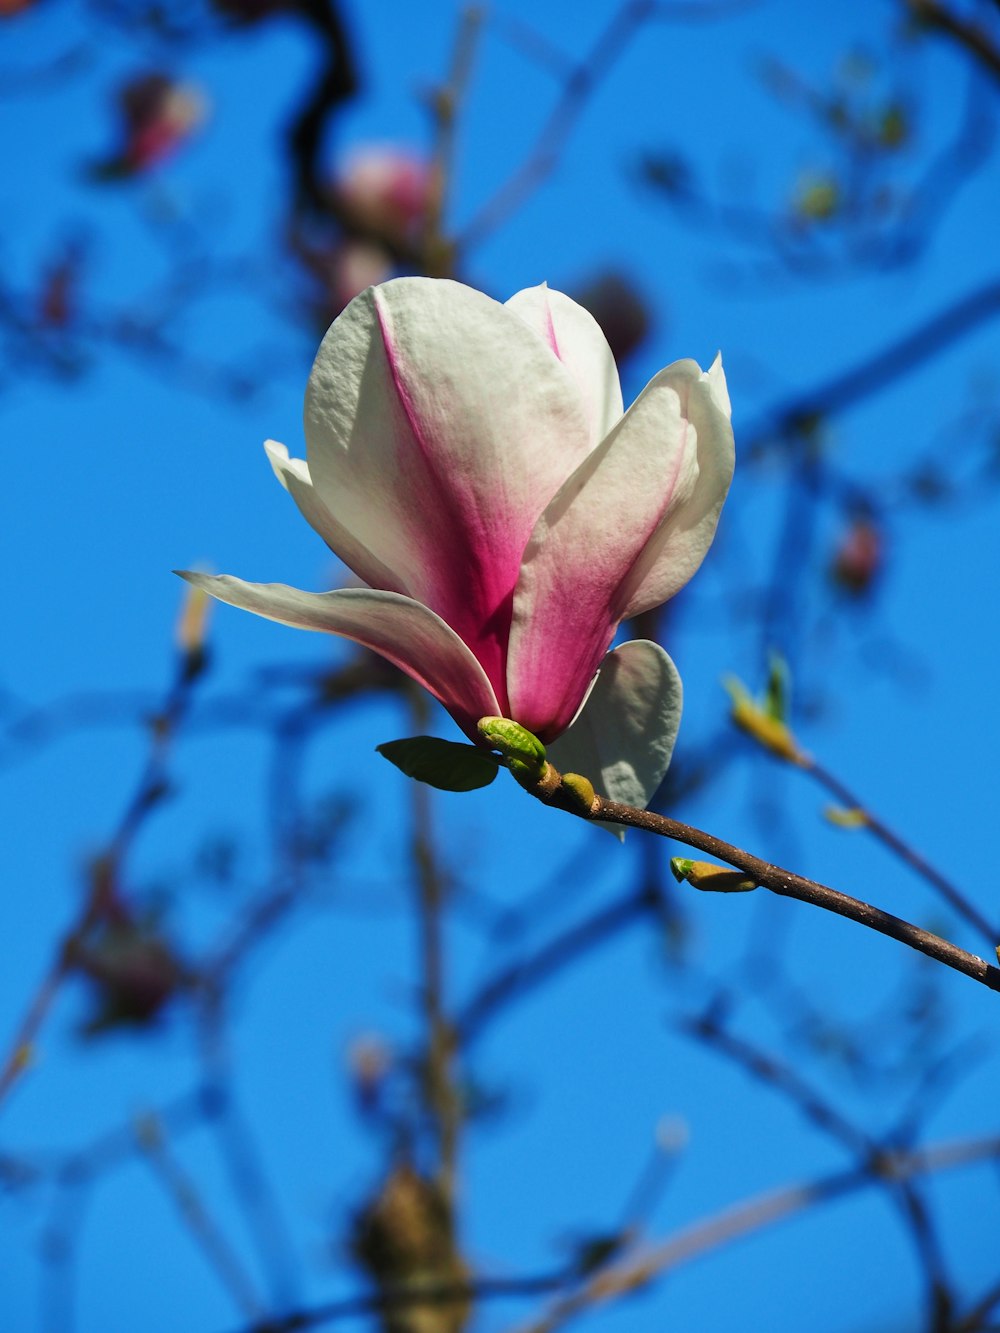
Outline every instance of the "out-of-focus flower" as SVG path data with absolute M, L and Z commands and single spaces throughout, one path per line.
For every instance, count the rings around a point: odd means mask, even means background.
M 632 280 L 620 273 L 612 271 L 598 275 L 577 292 L 577 300 L 593 315 L 606 337 L 617 362 L 620 366 L 641 344 L 649 331 L 649 313 L 643 296 Z
M 419 234 L 431 201 L 433 188 L 433 173 L 428 163 L 414 153 L 390 145 L 368 144 L 357 148 L 349 155 L 337 177 L 335 188 L 338 199 L 350 222 L 362 230 L 390 241 L 402 242 Z
M 861 597 L 869 593 L 883 566 L 884 554 L 883 536 L 879 528 L 869 516 L 855 518 L 843 534 L 836 548 L 831 565 L 831 577 L 838 586 L 852 596 Z
M 676 670 L 660 646 L 640 639 L 607 653 L 620 622 L 672 597 L 694 575 L 711 543 L 734 466 L 729 400 L 719 359 L 706 373 L 688 359 L 657 373 L 625 415 L 614 357 L 594 318 L 567 297 L 543 286 L 520 292 L 504 305 L 447 279 L 401 278 L 365 292 L 336 320 L 323 341 L 310 377 L 305 412 L 308 464 L 272 441 L 266 447 L 276 473 L 314 529 L 367 586 L 314 595 L 286 587 L 190 573 L 184 576 L 223 600 L 286 624 L 340 634 L 381 653 L 435 695 L 474 742 L 480 717 L 513 718 L 543 741 L 558 768 L 587 774 L 606 795 L 645 805 L 668 765 L 679 720 L 682 693 Z
M 110 157 L 95 164 L 93 173 L 97 178 L 110 179 L 130 176 L 150 170 L 172 155 L 207 118 L 208 101 L 201 89 L 189 83 L 183 83 L 162 72 L 155 72 L 129 80 L 119 91 L 120 146 Z

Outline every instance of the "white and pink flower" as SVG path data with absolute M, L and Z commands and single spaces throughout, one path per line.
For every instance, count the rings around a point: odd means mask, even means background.
M 327 545 L 368 585 L 318 594 L 200 574 L 185 575 L 219 599 L 284 623 L 345 636 L 384 655 L 430 691 L 474 742 L 480 717 L 501 715 L 516 720 L 545 742 L 556 765 L 587 774 L 605 794 L 635 804 L 647 804 L 669 762 L 680 714 L 680 681 L 667 653 L 651 641 L 632 641 L 608 653 L 620 622 L 671 598 L 696 572 L 713 538 L 734 462 L 729 399 L 719 359 L 706 373 L 692 360 L 678 361 L 656 375 L 625 414 L 614 358 L 594 318 L 569 298 L 544 286 L 521 291 L 504 305 L 454 281 L 402 277 L 358 295 L 328 330 L 313 367 L 304 404 L 308 463 L 272 441 L 265 445 L 278 478 Z

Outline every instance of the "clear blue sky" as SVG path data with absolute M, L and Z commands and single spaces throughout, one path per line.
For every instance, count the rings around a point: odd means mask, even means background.
M 647 291 L 657 324 L 624 379 L 628 401 L 655 370 L 680 356 L 726 357 L 737 435 L 737 479 L 715 553 L 680 612 L 674 652 L 688 700 L 678 752 L 724 729 L 723 673 L 758 681 L 761 645 L 733 602 L 769 569 L 780 502 L 775 474 L 739 464 L 740 430 L 773 403 L 860 361 L 990 276 L 1000 184 L 991 164 L 955 196 L 919 265 L 881 273 L 735 284 L 756 253 L 677 219 L 634 179 L 643 150 L 681 150 L 711 189 L 778 206 L 828 157 L 817 132 L 764 89 L 756 71 L 772 55 L 822 84 L 852 45 L 865 44 L 926 91 L 925 117 L 902 179 L 953 135 L 965 91 L 962 65 L 930 43 L 904 57 L 883 39 L 894 23 L 891 5 L 804 6 L 777 0 L 710 23 L 650 25 L 636 36 L 589 102 L 550 180 L 467 264 L 467 277 L 500 297 L 542 280 L 570 290 L 608 264 L 624 269 Z M 506 1115 L 470 1131 L 464 1192 L 466 1253 L 486 1270 L 512 1274 L 550 1269 L 575 1231 L 613 1229 L 648 1158 L 660 1116 L 682 1117 L 691 1137 L 649 1225 L 660 1236 L 760 1190 L 834 1170 L 848 1160 L 774 1095 L 671 1031 L 677 1011 L 694 1012 L 710 978 L 734 977 L 753 942 L 778 939 L 791 977 L 815 1005 L 854 1022 L 876 1048 L 920 966 L 895 945 L 786 901 L 685 893 L 692 971 L 683 981 L 648 932 L 630 931 L 515 1009 L 476 1051 L 476 1076 L 509 1094 Z M 336 577 L 323 550 L 276 485 L 259 445 L 273 435 L 301 454 L 301 396 L 315 340 L 235 285 L 199 300 L 182 329 L 190 354 L 273 370 L 249 405 L 194 392 L 150 361 L 103 349 L 75 382 L 52 382 L 28 362 L 4 368 L 0 416 L 11 463 L 0 503 L 9 546 L 2 685 L 21 709 L 84 691 L 156 692 L 165 686 L 180 588 L 168 571 L 200 562 L 247 578 L 320 588 Z M 353 709 L 310 749 L 303 780 L 310 798 L 356 786 L 376 793 L 368 817 L 352 826 L 337 879 L 264 947 L 236 996 L 236 1088 L 297 1251 L 296 1292 L 307 1303 L 357 1289 L 340 1248 L 343 1214 L 370 1191 L 379 1156 L 353 1116 L 344 1075 L 345 1047 L 359 1032 L 375 1030 L 402 1044 L 413 1035 L 414 948 L 405 880 L 408 787 L 373 751 L 413 725 L 390 703 Z M 831 620 L 821 568 L 835 529 L 822 523 L 804 598 L 796 674 L 823 707 L 796 719 L 802 740 L 988 909 L 997 901 L 989 844 L 995 818 L 998 501 L 986 490 L 971 501 L 889 520 L 889 562 L 875 605 Z M 56 1 L 2 28 L 0 69 L 36 67 L 85 38 L 93 63 L 49 92 L 0 99 L 2 274 L 24 286 L 68 235 L 89 234 L 85 315 L 96 323 L 148 291 L 165 268 L 154 221 L 173 209 L 219 253 L 238 258 L 277 233 L 281 169 L 275 138 L 310 66 L 311 52 L 291 23 L 177 53 L 170 67 L 208 89 L 213 112 L 203 134 L 149 182 L 105 192 L 83 183 L 80 167 L 109 145 L 108 91 L 136 67 L 135 48 Z M 649 1295 L 602 1316 L 608 1329 L 799 1329 L 804 1308 L 816 1333 L 912 1328 L 920 1292 L 913 1257 L 883 1197 L 856 1197 L 691 1266 Z M 83 866 L 113 831 L 146 752 L 138 727 L 85 729 L 14 758 L 2 770 L 6 887 L 0 899 L 0 1040 L 6 1041 L 81 890 Z M 148 1171 L 133 1160 L 94 1189 L 79 1238 L 78 1329 L 206 1332 L 237 1324 L 229 1301 Z M 192 1027 L 181 1009 L 152 1038 L 77 1042 L 82 996 L 69 987 L 46 1028 L 38 1063 L 4 1109 L 0 1150 L 13 1154 L 72 1150 L 192 1087 Z M 621 890 L 637 872 L 637 850 L 550 813 L 500 783 L 480 794 L 435 798 L 435 824 L 453 875 L 502 904 L 558 882 L 540 937 Z M 868 839 L 824 824 L 821 794 L 796 775 L 741 758 L 684 816 L 730 840 L 982 948 L 914 879 Z M 832 448 L 845 473 L 876 485 L 932 445 L 946 469 L 997 402 L 998 329 L 989 323 L 933 363 L 832 422 Z M 238 731 L 192 736 L 175 755 L 176 796 L 144 833 L 129 864 L 131 888 L 184 887 L 199 842 L 221 828 L 242 840 L 251 885 L 268 873 L 266 751 L 258 736 Z M 454 7 L 444 3 L 350 7 L 367 92 L 341 119 L 332 152 L 369 140 L 427 144 L 419 93 L 442 75 L 457 25 Z M 555 83 L 486 27 L 461 121 L 453 219 L 461 226 L 523 157 L 554 99 Z M 945 973 L 935 978 L 951 1041 L 981 1039 L 987 1055 L 926 1124 L 932 1139 L 995 1132 L 1000 1075 L 990 994 Z M 39 1247 L 51 1200 L 43 1187 L 0 1200 L 6 1274 L 0 1286 L 0 1325 L 45 1329 Z M 263 664 L 320 661 L 339 647 L 223 608 L 213 619 L 211 697 L 239 687 Z M 997 1187 L 981 1169 L 934 1183 L 956 1273 L 970 1292 L 996 1276 Z M 597 39 L 611 4 L 498 5 L 577 58 Z M 176 1146 L 251 1265 L 254 1254 L 226 1187 L 210 1135 L 199 1131 Z M 216 942 L 237 905 L 202 891 L 175 892 L 169 919 L 191 955 Z M 891 1121 L 902 1084 L 871 1100 L 802 1045 L 791 1053 L 872 1133 Z M 454 924 L 453 988 L 460 996 L 487 973 L 484 943 L 471 920 Z M 739 1029 L 766 1044 L 782 1025 L 754 998 L 740 1012 Z M 483 1328 L 507 1326 L 521 1307 L 484 1311 Z M 291 278 L 277 266 L 266 282 L 279 303 Z M 526 845 L 537 859 L 528 883 L 519 874 Z

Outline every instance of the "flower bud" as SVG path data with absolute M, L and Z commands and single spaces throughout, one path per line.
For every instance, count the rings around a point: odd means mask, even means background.
M 696 889 L 713 892 L 749 892 L 758 887 L 757 882 L 741 871 L 703 861 L 694 861 L 687 858 L 674 857 L 670 863 L 671 871 L 679 882 L 688 882 Z
M 545 755 L 545 748 L 535 735 L 514 721 L 501 717 L 487 717 L 480 719 L 478 726 L 479 734 L 492 749 L 499 751 L 506 761 L 511 772 L 522 786 L 531 786 L 541 780 L 548 767 Z
M 562 773 L 560 793 L 567 805 L 571 805 L 582 814 L 593 814 L 597 798 L 593 785 L 589 779 L 577 773 Z

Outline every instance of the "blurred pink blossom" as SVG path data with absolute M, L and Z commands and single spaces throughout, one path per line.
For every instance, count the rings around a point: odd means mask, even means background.
M 428 163 L 410 151 L 388 145 L 370 144 L 357 147 L 347 158 L 336 182 L 337 196 L 354 224 L 390 240 L 402 240 L 414 237 L 420 230 L 432 198 L 433 174 Z

